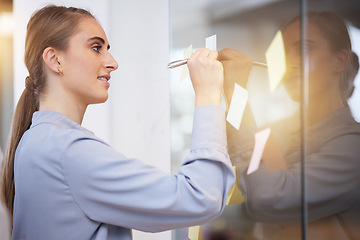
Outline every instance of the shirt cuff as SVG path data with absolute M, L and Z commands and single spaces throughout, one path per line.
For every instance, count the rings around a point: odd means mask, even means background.
M 202 105 L 195 107 L 194 116 L 194 121 L 192 134 L 191 149 L 201 148 L 203 147 L 214 146 L 227 153 L 226 129 L 225 116 L 225 111 L 222 107 L 214 105 Z

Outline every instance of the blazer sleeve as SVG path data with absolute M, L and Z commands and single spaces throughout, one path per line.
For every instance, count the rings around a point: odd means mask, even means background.
M 349 208 L 351 205 L 358 204 L 360 199 L 359 192 L 360 181 L 358 175 L 360 164 L 359 158 L 360 154 L 359 141 L 360 143 L 360 132 L 355 132 L 342 135 L 332 139 L 324 145 L 316 152 L 307 156 L 305 162 L 306 202 L 308 206 L 308 220 L 311 221 L 335 214 Z M 246 195 L 246 211 L 254 220 L 265 222 L 273 222 L 284 223 L 297 222 L 300 218 L 301 183 L 300 185 L 301 170 L 300 161 L 283 170 L 272 173 L 267 172 L 266 168 L 262 163 L 257 171 L 249 175 L 241 174 L 239 182 Z
M 62 158 L 63 171 L 64 177 L 70 189 L 73 198 L 86 216 L 95 221 L 145 231 L 155 232 L 205 223 L 219 216 L 225 205 L 227 194 L 235 180 L 235 176 L 227 153 L 224 110 L 217 106 L 199 106 L 195 108 L 193 133 L 190 152 L 184 161 L 178 174 L 172 176 L 164 173 L 156 168 L 145 164 L 137 159 L 129 158 L 117 152 L 104 142 L 90 134 L 75 133 L 68 142 L 67 149 Z

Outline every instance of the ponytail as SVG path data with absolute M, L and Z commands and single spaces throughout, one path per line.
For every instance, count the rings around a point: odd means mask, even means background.
M 25 132 L 30 127 L 33 113 L 38 110 L 38 106 L 34 89 L 29 89 L 31 86 L 31 78 L 27 76 L 26 87 L 22 94 L 16 107 L 12 122 L 9 136 L 8 140 L 8 144 L 4 159 L 2 174 L 1 179 L 1 198 L 4 204 L 8 209 L 12 219 L 13 210 L 13 206 L 15 193 L 14 172 L 14 163 L 15 153 L 20 140 Z

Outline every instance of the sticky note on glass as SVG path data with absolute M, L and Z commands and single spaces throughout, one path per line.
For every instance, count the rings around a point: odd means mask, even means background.
M 180 81 L 181 81 L 188 77 L 189 73 L 189 71 L 187 65 L 183 65 L 185 66 L 182 66 L 182 69 L 180 77 Z M 192 54 L 193 52 L 193 48 L 191 43 L 190 46 L 184 51 L 183 55 L 184 59 L 185 59 L 189 58 Z
M 239 204 L 243 202 L 244 202 L 244 198 L 238 187 L 237 182 L 237 178 L 235 182 L 229 191 L 228 193 L 226 205 L 232 205 Z M 235 172 L 236 172 L 236 168 L 237 167 L 233 166 Z
M 265 55 L 268 68 L 268 72 L 270 89 L 273 92 L 280 83 L 286 71 L 286 60 L 284 44 L 282 35 L 281 31 L 278 31 L 267 50 Z
M 215 34 L 211 36 L 206 38 L 205 43 L 205 47 L 211 50 L 217 50 L 217 39 L 216 34 Z
M 244 111 L 247 103 L 248 97 L 248 91 L 239 85 L 235 83 L 234 91 L 232 97 L 232 98 L 227 116 L 226 120 L 234 127 L 238 130 L 240 127 L 241 122 Z
M 201 226 L 192 226 L 194 227 L 189 227 L 188 234 L 188 238 L 191 240 L 201 240 Z
M 256 171 L 258 168 L 259 167 L 263 152 L 265 148 L 266 144 L 271 132 L 271 128 L 267 128 L 255 134 L 255 144 L 252 157 L 248 168 L 247 174 L 250 174 Z

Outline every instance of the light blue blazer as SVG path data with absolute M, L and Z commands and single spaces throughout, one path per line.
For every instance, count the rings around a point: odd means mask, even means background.
M 151 232 L 155 232 L 201 224 L 209 221 L 219 216 L 226 202 L 227 193 L 236 179 L 227 152 L 224 110 L 220 107 L 208 105 L 195 107 L 191 149 L 178 174 L 171 176 L 137 159 L 128 158 L 114 150 L 91 132 L 59 113 L 50 111 L 39 111 L 34 113 L 31 127 L 23 136 L 17 150 L 15 160 L 15 189 L 13 239 L 37 240 L 42 239 L 60 240 L 111 239 L 131 240 L 131 229 Z

